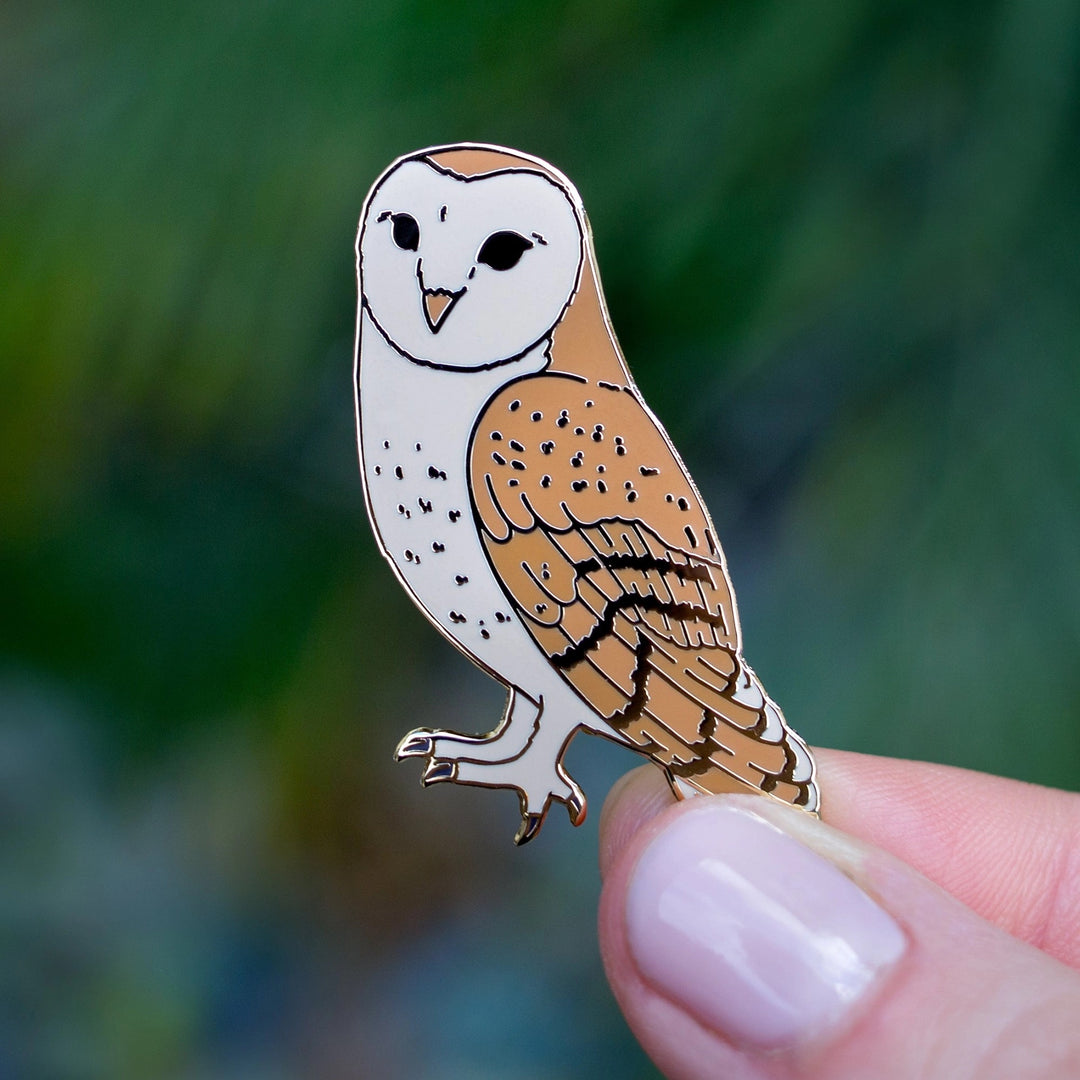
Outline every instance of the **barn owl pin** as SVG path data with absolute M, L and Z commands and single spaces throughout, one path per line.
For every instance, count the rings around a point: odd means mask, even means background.
M 365 203 L 357 241 L 359 292 L 356 369 L 359 446 L 367 505 L 379 546 L 408 594 L 446 638 L 508 689 L 503 719 L 488 736 L 422 728 L 407 734 L 397 748 L 397 758 L 424 758 L 423 783 L 452 782 L 517 790 L 522 813 L 518 844 L 535 836 L 553 799 L 564 802 L 575 825 L 585 819 L 586 797 L 562 764 L 568 743 L 582 729 L 642 751 L 664 770 L 676 795 L 756 791 L 815 813 L 819 801 L 812 758 L 744 659 L 735 600 L 714 528 L 693 480 L 630 376 L 608 321 L 586 217 L 576 188 L 557 169 L 529 155 L 493 146 L 466 144 L 419 151 L 396 160 L 378 179 Z

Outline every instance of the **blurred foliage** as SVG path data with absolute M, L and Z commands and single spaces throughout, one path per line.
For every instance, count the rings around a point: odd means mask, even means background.
M 499 694 L 427 629 L 377 558 L 363 512 L 352 427 L 353 230 L 369 182 L 400 152 L 464 138 L 501 142 L 547 157 L 574 178 L 589 209 L 613 319 L 638 380 L 707 493 L 739 591 L 748 655 L 799 730 L 816 743 L 940 760 L 1076 788 L 1080 755 L 1080 142 L 1077 2 L 628 3 L 239 2 L 144 5 L 104 2 L 7 3 L 0 12 L 0 589 L 4 598 L 0 668 L 0 1077 L 521 1077 L 654 1075 L 625 1032 L 602 980 L 593 937 L 595 821 L 605 786 L 630 760 L 609 745 L 574 747 L 572 765 L 593 797 L 593 820 L 581 833 L 554 819 L 532 848 L 512 851 L 513 796 L 456 789 L 418 793 L 413 772 L 388 765 L 395 738 L 418 722 L 482 730 L 498 716 Z

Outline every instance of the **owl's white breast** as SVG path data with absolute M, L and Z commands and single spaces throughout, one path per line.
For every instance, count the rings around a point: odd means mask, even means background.
M 444 370 L 413 363 L 391 348 L 364 312 L 360 337 L 359 394 L 360 453 L 368 505 L 379 546 L 416 602 L 464 651 L 509 682 L 528 691 L 541 654 L 519 621 L 487 561 L 474 520 L 468 482 L 468 446 L 475 421 L 492 395 L 513 378 L 541 370 L 547 363 L 546 342 L 518 360 L 484 371 Z

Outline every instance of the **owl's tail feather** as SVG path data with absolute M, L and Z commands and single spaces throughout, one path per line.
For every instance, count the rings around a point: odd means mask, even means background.
M 676 796 L 681 799 L 698 795 L 763 793 L 786 803 L 816 814 L 819 806 L 819 794 L 806 748 L 797 735 L 787 732 L 783 744 L 790 764 L 781 778 L 767 776 L 760 785 L 750 783 L 727 770 L 715 752 L 709 756 L 710 767 L 701 772 L 689 772 L 684 769 L 675 770 L 668 766 L 663 766 Z M 800 766 L 804 761 L 808 767 L 804 774 Z
M 780 710 L 764 690 L 753 671 L 736 650 L 700 644 L 681 646 L 661 637 L 653 628 L 631 627 L 623 630 L 625 637 L 609 636 L 606 648 L 621 650 L 622 668 L 607 654 L 586 654 L 581 664 L 569 670 L 572 679 L 582 667 L 595 664 L 613 683 L 625 678 L 626 705 L 604 718 L 633 745 L 666 770 L 677 796 L 731 792 L 758 792 L 816 813 L 818 796 L 812 760 L 806 744 L 788 728 Z M 626 639 L 636 633 L 637 646 L 632 652 Z

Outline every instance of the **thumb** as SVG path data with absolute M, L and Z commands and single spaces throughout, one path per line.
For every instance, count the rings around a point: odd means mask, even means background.
M 657 1064 L 670 1077 L 797 1078 L 1023 1078 L 1080 1075 L 1080 974 L 987 922 L 895 857 L 847 836 L 804 813 L 756 796 L 717 796 L 692 799 L 663 810 L 621 844 L 606 872 L 600 912 L 600 939 L 609 980 L 632 1029 Z M 609 830 L 630 830 L 616 810 L 605 810 Z

